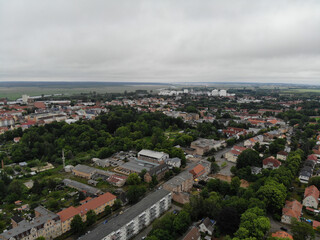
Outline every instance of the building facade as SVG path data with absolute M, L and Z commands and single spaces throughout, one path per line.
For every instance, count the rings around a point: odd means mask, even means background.
M 130 239 L 151 223 L 169 209 L 171 205 L 171 193 L 163 189 L 154 192 L 150 194 L 135 205 L 131 207 L 126 211 L 122 214 L 112 219 L 105 224 L 99 226 L 88 234 L 85 235 L 79 238 L 79 240 L 93 240 L 91 239 L 100 240 L 126 240 Z

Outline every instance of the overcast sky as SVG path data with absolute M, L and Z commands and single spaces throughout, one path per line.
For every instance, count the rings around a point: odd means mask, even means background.
M 207 0 L 149 0 L 143 1 L 131 0 L 0 0 L 0 81 L 27 80 L 122 81 L 165 82 L 214 82 L 221 81 L 305 83 L 320 84 L 320 0 L 264 0 Z

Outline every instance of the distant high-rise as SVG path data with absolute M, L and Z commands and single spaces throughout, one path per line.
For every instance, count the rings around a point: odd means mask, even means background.
M 219 96 L 222 96 L 223 97 L 227 96 L 227 91 L 225 90 L 220 90 L 219 92 Z
M 214 96 L 218 96 L 219 95 L 219 91 L 217 89 L 213 89 L 215 90 L 212 90 L 211 95 Z

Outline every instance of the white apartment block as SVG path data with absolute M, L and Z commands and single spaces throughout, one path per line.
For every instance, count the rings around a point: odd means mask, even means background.
M 131 207 L 122 214 L 117 217 L 112 219 L 105 224 L 101 225 L 92 231 L 88 234 L 79 238 L 79 240 L 93 240 L 91 239 L 100 240 L 126 240 L 130 239 L 137 234 L 143 229 L 150 224 L 164 213 L 170 208 L 171 204 L 171 193 L 163 189 L 154 192 L 150 194 L 135 205 Z

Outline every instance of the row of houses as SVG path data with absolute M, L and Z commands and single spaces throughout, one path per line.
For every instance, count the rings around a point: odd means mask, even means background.
M 77 215 L 81 216 L 83 221 L 86 221 L 86 215 L 88 211 L 93 210 L 97 214 L 102 213 L 107 205 L 112 206 L 117 197 L 112 194 L 108 192 L 94 198 L 89 198 L 81 205 L 77 207 L 72 206 L 57 213 L 54 213 L 41 206 L 34 209 L 35 217 L 30 221 L 22 219 L 21 217 L 15 216 L 11 219 L 12 224 L 12 228 L 0 234 L 0 240 L 34 240 L 40 237 L 44 237 L 46 239 L 53 239 L 63 234 L 71 229 L 71 222 L 73 218 Z
M 302 202 L 302 204 L 296 200 L 290 201 L 286 201 L 286 203 L 283 209 L 282 210 L 282 215 L 281 222 L 289 224 L 291 224 L 293 219 L 300 221 L 300 219 L 302 211 L 303 206 L 304 206 L 311 211 L 317 210 L 319 202 L 319 191 L 316 186 L 313 185 L 306 188 L 304 194 L 304 198 Z

